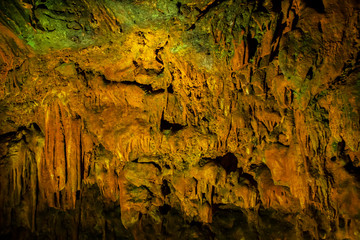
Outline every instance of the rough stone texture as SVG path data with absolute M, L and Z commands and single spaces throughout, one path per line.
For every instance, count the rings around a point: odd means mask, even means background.
M 248 0 L 154 0 L 63 0 L 0 0 L 0 239 L 360 239 L 360 224 L 360 7 L 357 0 Z

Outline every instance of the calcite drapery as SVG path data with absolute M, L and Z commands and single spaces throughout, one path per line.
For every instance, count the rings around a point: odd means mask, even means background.
M 44 0 L 38 1 L 0 0 L 0 235 L 5 238 L 98 239 L 359 239 L 359 190 L 360 172 L 359 117 L 360 86 L 359 67 L 360 32 L 359 27 L 360 7 L 356 0 L 339 1 L 335 0 L 253 1 L 236 0 L 182 1 Z

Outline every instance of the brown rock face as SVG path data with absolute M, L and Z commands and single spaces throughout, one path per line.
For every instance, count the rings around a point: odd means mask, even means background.
M 360 239 L 360 6 L 357 0 L 263 0 L 137 1 L 91 0 L 0 0 L 0 239 Z

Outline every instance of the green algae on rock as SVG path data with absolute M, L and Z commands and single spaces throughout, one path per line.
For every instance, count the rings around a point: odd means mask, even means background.
M 359 3 L 354 0 L 339 1 L 335 0 L 319 1 L 298 0 L 288 1 L 200 0 L 157 1 L 137 0 L 18 0 L 0 1 L 0 237 L 8 239 L 272 239 L 358 239 L 360 222 L 359 193 L 360 181 L 359 65 Z

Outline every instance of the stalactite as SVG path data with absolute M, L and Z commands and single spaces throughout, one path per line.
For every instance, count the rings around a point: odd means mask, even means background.
M 179 239 L 355 239 L 359 232 L 359 124 L 358 89 L 359 47 L 358 40 L 359 4 L 353 0 L 309 1 L 305 0 L 283 1 L 157 1 L 149 2 L 76 0 L 72 2 L 42 1 L 0 1 L 0 237 L 7 239 L 80 239 L 84 238 L 119 239 Z

